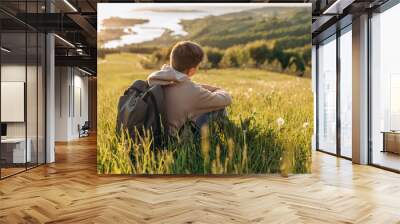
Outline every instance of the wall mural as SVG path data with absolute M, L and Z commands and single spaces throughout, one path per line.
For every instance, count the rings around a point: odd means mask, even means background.
M 97 167 L 99 174 L 210 174 L 305 173 L 310 172 L 311 158 L 311 143 L 313 131 L 313 97 L 311 87 L 311 4 L 267 4 L 263 3 L 229 4 L 218 4 L 182 3 L 176 4 L 104 3 L 98 5 L 98 127 Z

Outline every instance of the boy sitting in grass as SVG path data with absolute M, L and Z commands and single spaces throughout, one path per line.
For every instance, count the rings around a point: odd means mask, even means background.
M 170 64 L 162 66 L 161 70 L 151 73 L 147 79 L 150 86 L 155 85 L 163 85 L 166 105 L 168 131 L 172 134 L 177 133 L 186 121 L 193 121 L 199 129 L 207 122 L 213 116 L 225 114 L 225 108 L 231 104 L 232 100 L 231 96 L 225 91 L 217 87 L 193 82 L 191 79 L 196 73 L 200 64 L 205 56 L 201 46 L 193 42 L 187 41 L 183 41 L 177 43 L 173 48 L 170 55 Z

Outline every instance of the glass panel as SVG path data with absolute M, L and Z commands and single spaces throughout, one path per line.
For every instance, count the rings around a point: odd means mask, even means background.
M 45 71 L 44 67 L 45 63 L 45 35 L 37 32 L 22 22 L 16 20 L 1 12 L 0 13 L 0 23 L 1 57 L 0 61 L 1 69 L 1 85 L 2 103 L 0 108 L 2 116 L 1 118 L 2 126 L 2 141 L 0 145 L 0 174 L 1 178 L 16 173 L 45 162 Z M 25 13 L 41 13 L 45 12 L 45 0 L 39 1 L 0 1 L 0 7 L 23 19 L 25 18 L 32 19 L 39 18 L 34 16 L 33 18 L 24 17 Z
M 37 44 L 38 39 L 36 31 L 31 33 L 27 33 L 28 43 L 28 51 L 27 75 L 27 109 L 27 135 L 28 151 L 30 147 L 30 154 L 31 158 L 27 168 L 37 166 L 38 151 L 37 153 L 38 147 L 37 137 L 38 127 L 38 121 L 37 117 L 38 115 L 37 100 L 38 96 L 37 95 L 38 73 L 38 69 L 37 65 L 38 61 L 38 53 Z
M 341 155 L 350 158 L 352 157 L 352 37 L 351 26 L 344 31 L 340 38 L 340 90 L 340 109 L 341 131 Z
M 400 65 L 398 59 L 398 52 L 400 52 L 400 45 L 398 41 L 400 38 L 400 33 L 393 27 L 398 27 L 398 21 L 400 21 L 400 3 L 392 8 L 380 14 L 374 15 L 371 20 L 372 30 L 372 59 L 371 101 L 372 107 L 371 119 L 372 121 L 372 163 L 393 169 L 400 170 L 400 112 L 399 107 L 400 85 Z
M 318 51 L 318 95 L 318 149 L 332 153 L 336 153 L 336 36 L 333 36 L 319 46 Z
M 34 30 L 27 30 L 27 93 L 27 97 L 26 101 L 27 105 L 27 137 L 28 151 L 30 148 L 31 154 L 31 158 L 29 163 L 27 163 L 28 168 L 37 166 L 38 161 L 38 140 L 37 136 L 38 130 L 38 106 L 37 108 L 38 100 L 38 38 L 38 33 Z M 31 14 L 38 12 L 38 5 L 36 1 L 27 2 L 26 12 Z M 30 18 L 30 20 L 34 20 L 39 17 L 34 16 L 36 17 Z M 30 21 L 35 23 L 38 21 Z
M 31 155 L 31 151 L 26 149 L 26 130 L 25 107 L 26 79 L 26 33 L 1 33 L 1 42 L 2 46 L 1 55 L 1 118 L 2 126 L 1 155 L 2 177 L 8 176 L 25 170 L 26 161 L 30 161 Z
M 40 33 L 38 36 L 39 37 L 38 46 L 38 102 L 38 163 L 41 164 L 45 163 L 45 107 L 45 61 L 46 57 L 45 48 L 45 35 Z

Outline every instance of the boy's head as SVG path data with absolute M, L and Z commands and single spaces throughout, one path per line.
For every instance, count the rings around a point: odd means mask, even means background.
M 200 45 L 190 41 L 181 41 L 174 45 L 171 52 L 170 57 L 170 63 L 173 68 L 178 71 L 186 74 L 190 76 L 193 76 L 197 70 L 198 65 L 203 61 L 204 53 Z

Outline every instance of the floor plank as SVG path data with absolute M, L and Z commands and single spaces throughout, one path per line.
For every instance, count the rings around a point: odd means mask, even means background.
M 223 177 L 139 177 L 117 176 L 98 176 L 96 170 L 96 138 L 90 137 L 67 144 L 56 144 L 56 163 L 40 167 L 0 181 L 0 223 L 179 223 L 400 223 L 400 175 L 368 166 L 354 165 L 349 161 L 317 152 L 313 154 L 313 174 L 293 175 L 287 178 L 276 175 L 237 176 Z

